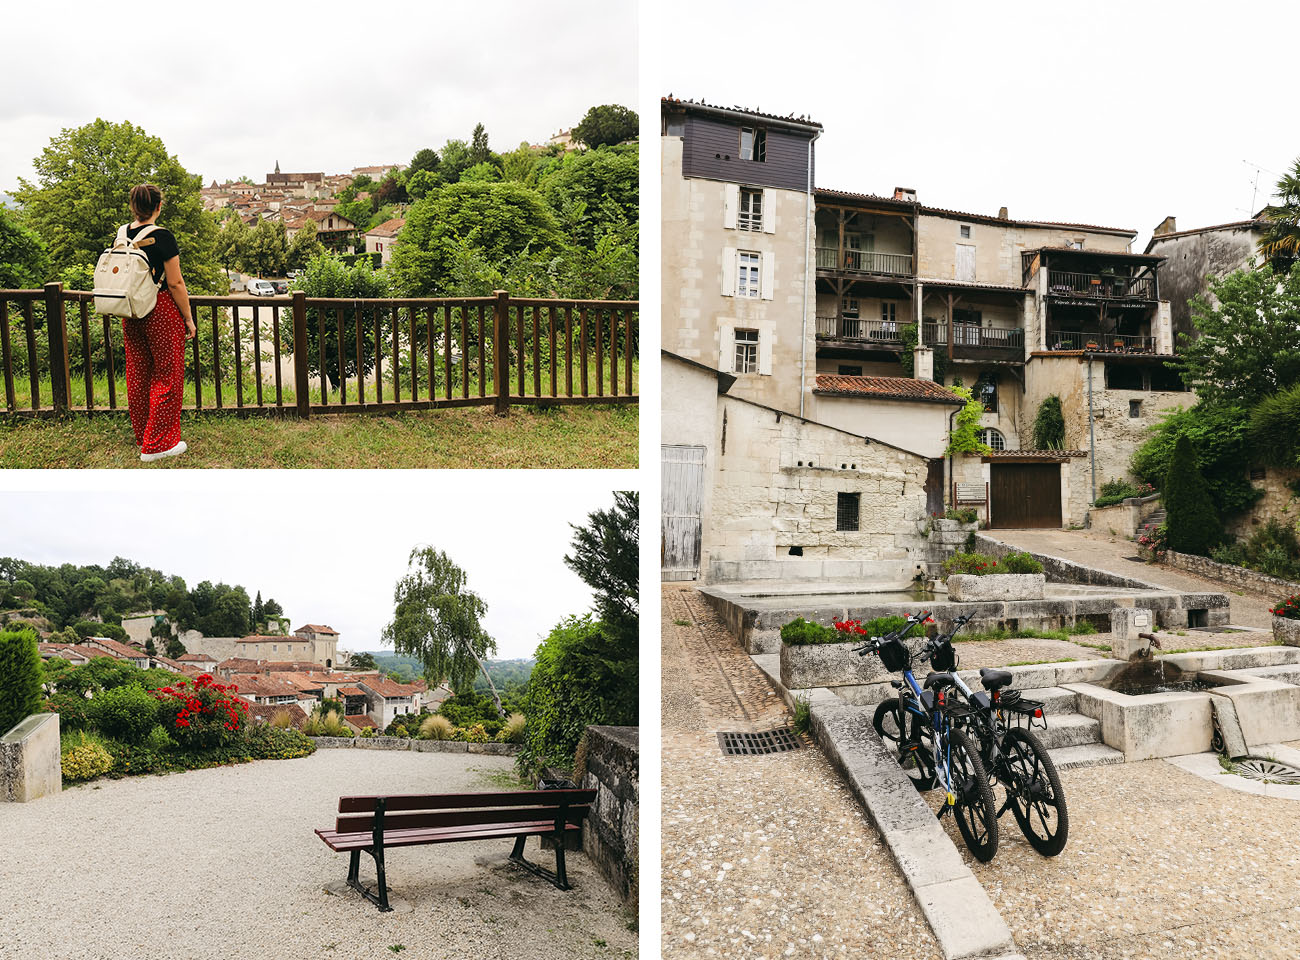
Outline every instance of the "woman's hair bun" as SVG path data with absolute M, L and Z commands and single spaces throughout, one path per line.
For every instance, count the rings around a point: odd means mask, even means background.
M 130 207 L 137 220 L 147 219 L 159 206 L 163 198 L 161 190 L 153 184 L 141 184 L 132 188 L 130 195 Z

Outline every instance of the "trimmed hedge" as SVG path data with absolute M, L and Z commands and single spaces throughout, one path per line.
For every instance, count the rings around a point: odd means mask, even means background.
M 43 670 L 35 632 L 28 629 L 0 631 L 0 737 L 26 718 L 41 711 Z

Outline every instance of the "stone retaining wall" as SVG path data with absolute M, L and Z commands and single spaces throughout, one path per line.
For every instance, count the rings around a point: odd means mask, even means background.
M 1159 508 L 1160 494 L 1155 494 L 1144 498 L 1128 498 L 1119 503 L 1106 507 L 1093 507 L 1089 509 L 1086 520 L 1086 527 L 1090 529 L 1110 531 L 1114 535 L 1129 538 L 1134 538 L 1145 522 Z
M 1242 567 L 1224 564 L 1205 557 L 1183 554 L 1167 550 L 1163 562 L 1169 566 L 1184 570 L 1227 584 L 1267 595 L 1274 599 L 1300 593 L 1300 583 L 1291 582 Z
M 639 894 L 639 771 L 639 728 L 628 726 L 589 726 L 586 731 L 587 750 L 582 788 L 597 790 L 597 795 L 583 830 L 583 850 L 614 888 L 632 908 L 636 910 Z
M 60 726 L 58 713 L 44 713 L 29 716 L 0 737 L 0 802 L 28 802 L 47 795 L 57 795 L 62 789 Z
M 1164 589 L 1155 585 L 1082 565 L 1060 558 L 1030 552 L 1031 556 L 1042 563 L 1047 581 L 1052 582 L 1151 590 Z M 1022 552 L 983 533 L 976 535 L 976 551 L 1000 559 L 1013 552 Z
M 475 743 L 460 741 L 445 741 L 387 737 L 362 738 L 334 737 L 310 737 L 317 747 L 323 749 L 348 748 L 383 750 L 406 750 L 418 752 L 470 753 L 503 756 L 515 756 L 522 749 L 520 744 L 496 742 Z

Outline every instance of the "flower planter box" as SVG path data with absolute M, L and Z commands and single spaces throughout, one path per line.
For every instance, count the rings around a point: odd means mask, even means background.
M 846 686 L 879 682 L 889 676 L 877 654 L 859 655 L 852 650 L 868 638 L 863 636 L 861 642 L 796 645 L 783 643 L 780 652 L 780 673 L 782 685 L 789 690 L 819 687 Z
M 1045 574 L 995 574 L 980 576 L 968 574 L 955 574 L 948 577 L 948 600 L 958 602 L 1032 600 L 1042 600 L 1044 595 Z
M 1274 616 L 1272 622 L 1273 637 L 1276 642 L 1292 646 L 1300 647 L 1300 620 Z

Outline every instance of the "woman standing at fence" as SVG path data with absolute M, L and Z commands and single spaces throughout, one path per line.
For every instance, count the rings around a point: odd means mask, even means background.
M 188 447 L 180 437 L 180 415 L 183 396 L 186 340 L 197 335 L 188 296 L 180 268 L 179 249 L 172 232 L 158 226 L 140 242 L 149 261 L 155 282 L 167 281 L 158 294 L 156 307 L 147 319 L 123 319 L 129 418 L 144 462 L 183 454 Z M 162 207 L 163 193 L 153 184 L 136 185 L 130 193 L 130 206 L 135 219 L 127 228 L 127 236 L 133 240 L 144 228 L 155 224 Z

